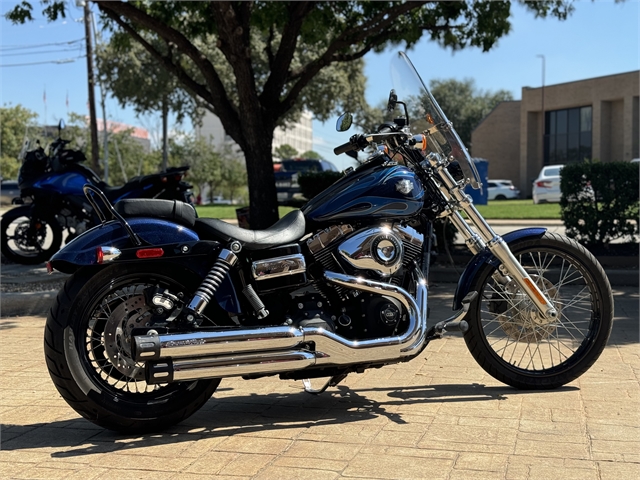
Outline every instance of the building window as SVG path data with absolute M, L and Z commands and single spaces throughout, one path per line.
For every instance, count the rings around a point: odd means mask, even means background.
M 592 106 L 583 107 L 545 112 L 544 161 L 545 165 L 563 164 L 579 162 L 592 158 Z

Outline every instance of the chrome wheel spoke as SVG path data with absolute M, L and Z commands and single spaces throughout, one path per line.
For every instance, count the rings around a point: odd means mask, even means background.
M 591 316 L 594 294 L 581 269 L 571 258 L 555 252 L 542 249 L 519 253 L 516 257 L 535 283 L 548 297 L 559 313 L 554 321 L 541 316 L 531 300 L 518 289 L 507 288 L 494 281 L 488 281 L 481 292 L 479 313 L 483 334 L 490 349 L 505 362 L 517 368 L 532 372 L 546 371 L 567 362 L 582 347 L 589 335 L 592 323 Z

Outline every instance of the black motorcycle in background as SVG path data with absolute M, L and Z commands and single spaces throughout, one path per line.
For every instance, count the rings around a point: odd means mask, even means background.
M 192 185 L 182 181 L 189 167 L 185 166 L 168 169 L 157 174 L 135 177 L 122 186 L 109 186 L 92 170 L 82 163 L 87 160 L 82 151 L 64 148 L 71 142 L 60 137 L 63 126 L 61 121 L 58 138 L 49 146 L 49 156 L 39 144 L 36 148 L 25 153 L 19 175 L 20 197 L 14 198 L 12 203 L 20 205 L 5 213 L 0 223 L 1 251 L 11 261 L 23 264 L 36 264 L 44 262 L 60 249 L 66 232 L 66 242 L 101 222 L 84 195 L 83 186 L 87 184 L 97 187 L 114 203 L 120 200 L 139 198 L 177 200 L 193 204 Z

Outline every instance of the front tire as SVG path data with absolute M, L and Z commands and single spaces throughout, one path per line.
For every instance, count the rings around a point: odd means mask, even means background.
M 91 422 L 111 430 L 131 432 L 146 432 L 164 429 L 189 417 L 206 403 L 220 383 L 219 379 L 152 385 L 145 383 L 143 364 L 132 361 L 127 342 L 126 329 L 132 326 L 145 326 L 153 316 L 143 300 L 143 290 L 151 286 L 159 286 L 186 295 L 193 291 L 193 281 L 197 276 L 180 267 L 159 263 L 142 265 L 118 264 L 107 267 L 97 272 L 93 269 L 83 269 L 72 276 L 59 293 L 46 321 L 44 349 L 49 373 L 58 391 L 74 410 Z
M 45 262 L 55 253 L 59 250 L 62 242 L 62 228 L 54 216 L 43 218 L 31 219 L 32 206 L 24 206 L 11 209 L 4 214 L 0 222 L 1 250 L 6 257 L 13 262 L 28 265 L 33 265 Z
M 548 321 L 538 315 L 537 310 L 527 296 L 516 290 L 506 288 L 493 277 L 499 274 L 494 266 L 485 264 L 475 277 L 471 290 L 479 292 L 466 317 L 470 327 L 464 337 L 470 352 L 484 370 L 499 381 L 520 389 L 553 389 L 575 380 L 592 366 L 604 349 L 611 331 L 613 318 L 613 299 L 610 284 L 602 268 L 593 255 L 576 242 L 565 237 L 548 232 L 539 239 L 525 239 L 509 244 L 511 251 L 536 283 L 551 300 L 558 312 L 556 321 Z

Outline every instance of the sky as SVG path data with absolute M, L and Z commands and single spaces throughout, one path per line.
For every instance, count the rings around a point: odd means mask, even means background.
M 513 5 L 512 30 L 487 54 L 476 47 L 453 53 L 424 38 L 408 54 L 425 82 L 435 79 L 474 79 L 478 88 L 485 91 L 509 90 L 515 99 L 520 99 L 522 86 L 540 87 L 542 83 L 542 54 L 545 62 L 544 84 L 549 85 L 632 71 L 640 68 L 639 49 L 640 1 L 577 0 L 573 14 L 565 21 L 553 19 L 537 19 L 518 5 Z M 7 19 L 0 18 L 0 73 L 1 89 L 0 104 L 20 104 L 38 113 L 38 121 L 53 124 L 68 117 L 69 112 L 87 114 L 87 84 L 83 42 L 68 43 L 84 38 L 83 11 L 70 0 L 70 14 L 66 20 L 50 23 L 43 19 L 37 9 L 34 22 L 14 27 Z M 385 100 L 392 85 L 389 70 L 390 58 L 403 47 L 399 45 L 380 54 L 370 53 L 365 56 L 365 73 L 367 77 L 367 101 L 374 106 Z M 352 163 L 347 155 L 335 156 L 332 148 L 345 142 L 354 131 L 337 133 L 333 121 L 322 123 L 314 120 L 314 150 L 343 169 Z M 158 116 L 138 118 L 131 108 L 122 108 L 114 99 L 106 98 L 107 119 L 147 128 L 153 136 L 159 129 Z M 2 0 L 0 6 L 2 16 L 18 2 Z M 33 63 L 69 60 L 68 63 Z M 96 100 L 100 100 L 100 91 L 96 89 Z M 98 117 L 102 116 L 98 105 Z

